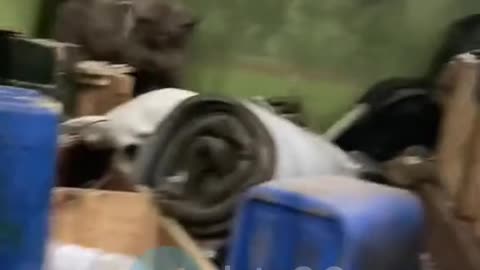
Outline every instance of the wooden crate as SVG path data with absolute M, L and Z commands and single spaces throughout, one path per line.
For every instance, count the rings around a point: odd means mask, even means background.
M 440 180 L 448 194 L 452 198 L 456 198 L 460 192 L 465 172 L 466 165 L 470 144 L 471 135 L 474 129 L 474 124 L 477 114 L 477 103 L 475 97 L 475 91 L 478 83 L 480 66 L 480 62 L 472 54 L 464 54 L 459 56 L 448 65 L 442 78 L 444 82 L 445 86 L 442 92 L 443 96 L 443 118 L 438 145 L 437 153 L 438 171 Z
M 455 270 L 459 269 L 466 270 L 476 270 L 480 269 L 480 240 L 474 236 L 473 224 L 457 218 L 453 212 L 453 206 L 450 202 L 450 198 L 442 188 L 432 184 L 424 184 L 421 189 L 420 194 L 425 206 L 426 212 L 426 220 L 428 225 L 427 236 L 426 238 L 428 251 L 432 255 L 435 266 L 433 269 L 444 270 Z
M 478 207 L 480 202 L 480 58 L 478 54 L 467 53 L 458 56 L 448 65 L 441 78 L 439 88 L 443 105 L 443 121 L 438 144 L 437 155 L 438 181 L 441 185 L 427 184 L 423 185 L 420 192 L 424 201 L 428 226 L 428 248 L 436 264 L 435 269 L 445 270 L 456 269 L 480 269 L 480 211 Z
M 477 207 L 480 202 L 480 116 L 480 59 L 477 54 L 467 53 L 458 56 L 448 65 L 442 78 L 443 86 L 442 92 L 444 97 L 443 101 L 443 120 L 437 155 L 438 165 L 438 175 L 450 199 L 454 201 L 455 211 L 458 217 L 473 222 L 479 222 L 478 229 L 480 235 L 480 212 Z
M 58 188 L 54 191 L 52 200 L 53 208 L 51 220 L 51 234 L 52 240 L 67 244 L 72 244 L 90 248 L 97 248 L 108 252 L 140 257 L 150 250 L 165 247 L 176 247 L 186 252 L 197 264 L 201 270 L 215 270 L 214 266 L 207 260 L 194 242 L 178 223 L 160 215 L 151 202 L 151 196 L 147 193 L 117 192 L 94 190 Z

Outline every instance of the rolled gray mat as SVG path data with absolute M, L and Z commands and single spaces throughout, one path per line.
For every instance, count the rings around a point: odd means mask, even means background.
M 196 238 L 222 237 L 226 235 L 239 196 L 249 187 L 274 179 L 296 179 L 294 177 L 324 175 L 344 175 L 355 176 L 358 168 L 344 152 L 317 135 L 305 130 L 261 107 L 252 103 L 217 97 L 194 96 L 185 100 L 176 107 L 158 127 L 155 133 L 142 148 L 137 164 L 137 175 L 140 182 L 154 188 L 157 202 L 164 213 L 178 220 Z

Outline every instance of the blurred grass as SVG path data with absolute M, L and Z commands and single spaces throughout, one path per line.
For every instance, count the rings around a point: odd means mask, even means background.
M 432 57 L 442 41 L 442 35 L 453 20 L 480 11 L 480 2 L 475 0 L 357 0 L 351 1 L 319 0 L 184 0 L 200 18 L 201 22 L 193 40 L 190 60 L 192 65 L 188 75 L 188 88 L 205 93 L 211 92 L 237 96 L 271 96 L 296 95 L 303 98 L 310 127 L 322 131 L 348 109 L 356 98 L 378 81 L 394 77 L 419 77 L 424 75 L 429 68 Z M 281 72 L 271 72 L 280 67 Z
M 19 31 L 28 34 L 32 34 L 35 29 L 39 13 L 39 8 L 42 0 L 0 0 L 0 29 L 5 29 Z
M 227 70 L 220 68 L 207 67 L 202 69 L 195 75 L 204 78 L 201 81 L 195 80 L 195 88 L 189 88 L 204 93 L 217 94 L 235 97 L 244 97 L 263 96 L 267 97 L 276 96 L 297 96 L 302 98 L 309 126 L 314 129 L 320 131 L 324 130 L 332 124 L 343 112 L 347 110 L 358 97 L 362 93 L 360 88 L 341 80 L 331 79 L 312 79 L 302 78 L 293 74 L 290 76 L 283 76 L 242 68 L 231 68 Z M 221 81 L 214 81 L 220 77 Z

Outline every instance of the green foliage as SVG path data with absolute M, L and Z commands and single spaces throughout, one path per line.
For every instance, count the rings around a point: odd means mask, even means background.
M 309 105 L 311 116 L 314 126 L 323 127 L 328 120 L 324 116 L 329 115 L 334 118 L 369 86 L 378 80 L 394 76 L 422 76 L 441 40 L 440 36 L 454 19 L 480 11 L 480 2 L 472 0 L 264 0 L 185 0 L 202 19 L 201 27 L 192 46 L 192 58 L 189 87 L 201 91 L 226 93 L 236 95 L 251 93 L 248 89 L 260 89 L 258 93 L 268 95 L 289 93 L 303 96 Z M 337 90 L 339 84 L 344 85 L 342 93 Z
M 0 29 L 6 29 L 13 30 L 26 33 L 27 34 L 32 34 L 35 29 L 35 25 L 39 11 L 41 0 L 18 0 L 14 1 L 10 0 L 0 0 Z

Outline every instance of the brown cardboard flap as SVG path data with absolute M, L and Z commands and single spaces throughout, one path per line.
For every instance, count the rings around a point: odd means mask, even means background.
M 127 74 L 128 68 L 121 68 L 101 62 L 88 61 L 84 62 L 80 62 L 77 66 L 76 83 L 77 81 L 77 99 L 75 112 L 77 116 L 94 115 L 101 115 L 106 113 L 117 106 L 126 102 L 132 99 L 135 80 L 131 75 Z
M 153 249 L 164 247 L 178 247 L 187 253 L 197 264 L 201 270 L 212 270 L 216 269 L 210 261 L 204 257 L 197 245 L 177 222 L 168 218 L 159 215 L 157 210 L 151 202 L 151 195 L 147 192 L 141 193 L 119 192 L 81 189 L 58 188 L 54 190 L 52 200 L 51 235 L 53 240 L 63 243 L 101 249 L 107 252 L 136 256 L 140 256 Z
M 53 239 L 60 242 L 92 248 L 97 248 L 114 253 L 138 256 L 157 246 L 157 212 L 150 202 L 150 195 L 141 193 L 111 192 L 93 190 L 71 189 L 58 189 L 54 191 L 53 202 L 52 228 L 51 233 Z

